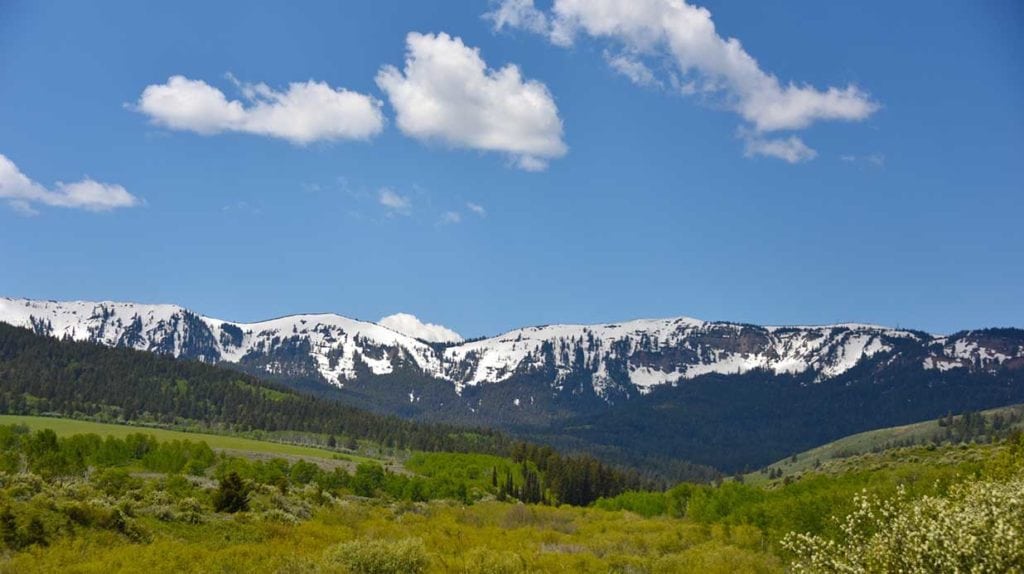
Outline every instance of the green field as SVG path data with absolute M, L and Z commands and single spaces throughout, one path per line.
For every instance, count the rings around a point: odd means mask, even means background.
M 248 454 L 259 455 L 308 458 L 327 461 L 350 460 L 355 463 L 373 460 L 368 458 L 349 454 L 341 454 L 319 448 L 257 440 L 235 436 L 187 432 L 144 426 L 121 425 L 71 419 L 50 417 L 11 415 L 0 415 L 0 425 L 23 424 L 34 430 L 48 428 L 53 430 L 59 436 L 90 433 L 121 438 L 134 433 L 143 433 L 152 435 L 160 441 L 180 440 L 203 441 L 215 450 L 228 452 L 244 456 Z

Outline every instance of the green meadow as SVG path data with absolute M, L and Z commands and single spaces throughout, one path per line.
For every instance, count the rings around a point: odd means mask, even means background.
M 123 438 L 134 433 L 148 434 L 161 441 L 184 440 L 204 442 L 216 451 L 225 451 L 242 456 L 249 455 L 278 456 L 297 457 L 325 461 L 346 460 L 354 462 L 367 462 L 375 459 L 348 453 L 339 453 L 313 447 L 276 442 L 251 439 L 237 436 L 181 431 L 142 425 L 123 425 L 53 417 L 10 415 L 0 415 L 0 425 L 20 424 L 35 430 L 47 428 L 52 430 L 61 437 L 79 434 L 93 434 Z

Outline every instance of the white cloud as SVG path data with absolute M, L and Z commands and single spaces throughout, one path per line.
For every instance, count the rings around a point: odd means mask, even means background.
M 496 29 L 513 28 L 524 29 L 535 33 L 546 34 L 550 33 L 550 26 L 547 16 L 535 7 L 532 0 L 504 0 L 499 2 L 494 10 L 485 14 L 484 18 L 490 20 Z
M 129 193 L 120 185 L 101 183 L 88 178 L 72 183 L 57 182 L 53 189 L 49 189 L 25 176 L 10 159 L 0 153 L 0 199 L 6 199 L 10 206 L 23 214 L 32 215 L 37 214 L 36 205 L 81 209 L 98 212 L 139 205 L 141 200 Z
M 467 202 L 466 207 L 472 212 L 477 215 L 481 217 L 486 217 L 487 213 L 486 209 L 482 205 L 471 202 Z
M 798 136 L 791 136 L 787 138 L 765 138 L 755 134 L 747 134 L 742 136 L 745 142 L 745 149 L 744 153 L 747 157 L 758 156 L 765 156 L 780 159 L 792 164 L 809 161 L 817 157 L 817 151 L 807 146 Z
M 657 79 L 654 73 L 644 62 L 637 58 L 630 55 L 622 54 L 612 54 L 606 50 L 604 55 L 607 62 L 615 71 L 627 78 L 636 85 L 644 87 L 661 86 L 661 81 Z
M 452 330 L 440 325 L 422 322 L 415 315 L 404 313 L 398 313 L 381 318 L 378 323 L 383 326 L 402 334 L 429 342 L 455 343 L 464 340 L 459 334 Z
M 396 125 L 407 136 L 426 141 L 435 140 L 457 147 L 508 153 L 518 167 L 532 171 L 544 169 L 550 159 L 561 157 L 568 151 L 562 139 L 563 127 L 553 98 L 543 83 L 523 78 L 517 65 L 509 64 L 497 70 L 489 68 L 477 49 L 465 45 L 460 38 L 454 38 L 445 33 L 435 34 L 410 33 L 407 37 L 407 52 L 403 70 L 387 65 L 378 72 L 376 83 L 387 95 L 397 114 Z
M 454 211 L 447 211 L 442 214 L 441 219 L 441 224 L 456 224 L 462 222 L 462 216 L 460 212 Z
M 608 41 L 627 54 L 608 58 L 610 66 L 641 84 L 657 80 L 642 58 L 672 61 L 677 69 L 671 79 L 686 93 L 698 93 L 705 97 L 717 97 L 723 105 L 737 113 L 757 132 L 803 129 L 818 121 L 861 121 L 872 115 L 880 106 L 855 85 L 819 89 L 805 84 L 785 83 L 762 69 L 737 39 L 719 36 L 709 10 L 678 0 L 555 0 L 550 14 L 535 9 L 532 0 L 504 0 L 487 16 L 497 29 L 517 27 L 544 34 L 555 45 L 571 45 L 579 34 Z
M 316 141 L 348 139 L 365 140 L 382 132 L 384 122 L 380 101 L 370 96 L 340 88 L 336 89 L 323 82 L 290 83 L 286 91 L 276 91 L 265 84 L 245 84 L 232 80 L 240 90 L 245 101 L 230 100 L 218 89 L 204 82 L 177 75 L 169 78 L 165 84 L 148 85 L 133 108 L 150 117 L 153 122 L 170 129 L 190 131 L 205 135 L 227 132 L 241 132 L 284 139 L 298 145 L 305 145 Z
M 388 188 L 381 188 L 378 193 L 378 202 L 383 206 L 387 208 L 393 213 L 398 213 L 404 215 L 408 215 L 411 213 L 412 205 L 411 199 L 407 196 L 402 195 Z

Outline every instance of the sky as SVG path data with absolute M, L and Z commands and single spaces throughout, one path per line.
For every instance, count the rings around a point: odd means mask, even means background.
M 761 324 L 875 323 L 945 333 L 968 328 L 1024 325 L 1024 6 L 1018 0 L 880 2 L 650 0 L 271 2 L 163 3 L 0 0 L 0 296 L 175 303 L 217 318 L 249 322 L 293 313 L 330 312 L 370 320 L 401 312 L 472 338 L 533 324 L 610 322 L 643 317 L 685 316 Z

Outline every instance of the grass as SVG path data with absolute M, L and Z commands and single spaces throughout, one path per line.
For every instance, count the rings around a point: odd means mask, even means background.
M 350 454 L 341 454 L 319 448 L 257 440 L 234 436 L 178 431 L 153 427 L 112 424 L 53 417 L 10 415 L 0 415 L 0 425 L 23 424 L 34 430 L 50 428 L 59 436 L 90 433 L 121 438 L 134 433 L 151 434 L 160 441 L 179 440 L 204 441 L 214 450 L 225 451 L 243 456 L 247 454 L 309 458 L 331 461 L 340 459 L 349 460 L 357 463 L 374 460 L 369 458 Z
M 924 443 L 941 436 L 945 429 L 934 419 L 917 423 L 868 431 L 848 436 L 797 454 L 795 462 L 790 456 L 767 466 L 766 470 L 782 469 L 782 477 L 797 475 L 812 470 L 819 462 L 823 464 L 831 460 L 850 458 L 884 448 L 890 445 L 906 443 Z M 981 414 L 988 418 L 998 414 L 1024 413 L 1024 403 L 982 411 Z M 760 484 L 768 482 L 766 475 L 758 471 L 745 475 L 744 480 L 752 484 Z

